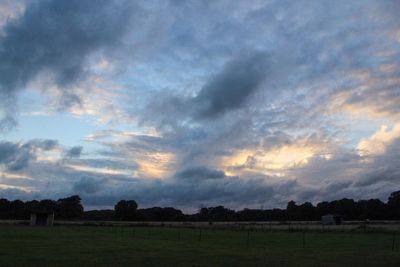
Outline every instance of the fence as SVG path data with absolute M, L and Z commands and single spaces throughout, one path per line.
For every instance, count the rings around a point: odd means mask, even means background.
M 188 221 L 178 222 L 161 222 L 125 221 L 55 221 L 53 225 L 63 225 L 76 226 L 80 225 L 91 226 L 106 226 L 129 227 L 167 227 L 190 228 L 215 229 L 249 230 L 268 231 L 282 231 L 297 232 L 310 231 L 327 232 L 331 231 L 338 232 L 353 232 L 357 231 L 368 232 L 393 232 L 400 231 L 400 221 L 346 221 L 339 225 L 324 225 L 319 222 L 313 221 L 288 221 L 278 222 L 274 221 L 268 222 L 263 221 L 261 222 L 236 222 L 192 222 Z M 29 220 L 0 220 L 0 224 L 19 225 L 29 225 Z

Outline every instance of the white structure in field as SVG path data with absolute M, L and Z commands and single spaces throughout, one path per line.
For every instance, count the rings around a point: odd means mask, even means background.
M 342 222 L 342 217 L 339 215 L 332 214 L 328 214 L 321 217 L 321 223 L 324 225 L 340 225 Z
M 54 222 L 54 212 L 49 210 L 43 209 L 34 209 L 31 211 L 30 220 L 30 225 L 33 226 L 52 226 Z

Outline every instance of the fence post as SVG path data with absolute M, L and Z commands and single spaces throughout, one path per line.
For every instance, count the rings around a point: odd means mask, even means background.
M 247 247 L 249 247 L 250 237 L 250 232 L 251 231 L 247 230 L 247 242 L 246 240 Z
M 302 238 L 302 247 L 305 248 L 305 232 L 303 229 Z
M 202 238 L 202 229 L 201 227 L 199 233 L 199 237 L 198 241 L 200 242 Z
M 396 232 L 393 232 L 392 239 L 392 251 L 396 250 L 395 249 L 395 244 Z

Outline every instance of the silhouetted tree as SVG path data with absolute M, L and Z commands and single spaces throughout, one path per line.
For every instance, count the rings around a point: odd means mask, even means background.
M 385 203 L 384 203 L 378 199 L 371 199 L 369 200 L 361 200 L 357 202 L 358 209 L 359 211 L 357 215 L 357 218 L 364 220 L 366 219 L 370 219 L 375 220 L 384 219 L 387 212 L 387 209 Z
M 21 220 L 21 219 L 25 219 L 24 214 L 24 208 L 25 206 L 23 201 L 19 200 L 15 200 L 10 202 L 10 209 L 12 218 L 13 218 Z
M 88 211 L 85 211 L 83 215 L 83 219 L 85 220 L 94 221 L 111 221 L 115 219 L 115 214 L 114 210 L 92 210 Z
M 83 207 L 81 204 L 81 199 L 78 195 L 74 195 L 69 197 L 60 199 L 58 200 L 55 209 L 56 207 L 56 213 L 55 215 L 57 219 L 78 219 L 82 217 L 83 215 Z M 44 204 L 48 204 L 51 205 L 49 202 L 45 201 Z
M 207 214 L 207 220 L 212 221 L 229 221 L 234 220 L 235 216 L 235 211 L 228 209 L 223 206 L 218 206 L 216 207 L 211 207 L 206 209 L 208 209 Z
M 316 215 L 316 210 L 312 204 L 313 203 L 307 202 L 306 202 L 301 205 L 297 207 L 298 217 L 297 219 L 308 221 L 314 220 L 318 219 Z
M 321 216 L 328 214 L 333 213 L 333 211 L 332 204 L 330 202 L 324 201 L 322 202 L 321 202 L 316 205 L 316 209 L 317 217 L 320 218 L 321 218 Z
M 6 199 L 2 198 L 1 200 L 0 198 L 0 218 L 3 219 L 11 219 L 10 216 L 10 201 Z
M 167 207 L 163 208 L 159 207 L 154 207 L 152 208 L 144 209 L 140 209 L 136 212 L 138 220 L 149 221 L 180 221 L 184 219 L 184 216 L 181 210 L 176 209 L 171 207 Z
M 135 200 L 121 200 L 114 206 L 115 214 L 116 218 L 122 220 L 135 220 L 137 215 L 136 213 L 138 206 Z
M 400 191 L 395 191 L 394 193 L 393 191 L 389 197 L 387 205 L 388 205 L 389 212 L 390 214 L 392 219 L 400 220 Z
M 330 202 L 333 208 L 333 213 L 341 215 L 346 220 L 352 220 L 357 218 L 357 211 L 356 202 L 352 199 L 343 198 L 343 199 Z
M 83 212 L 83 208 L 80 197 L 76 195 L 65 198 L 62 198 L 57 201 L 47 199 L 39 201 L 35 200 L 24 202 L 20 200 L 16 200 L 10 201 L 6 199 L 0 199 L 0 219 L 29 219 L 30 211 L 34 208 L 42 208 L 55 211 L 56 219 L 112 220 L 116 218 L 122 220 L 166 221 L 179 221 L 183 220 L 206 221 L 274 221 L 297 220 L 320 220 L 321 216 L 329 213 L 342 215 L 345 220 L 361 220 L 370 219 L 374 220 L 387 219 L 395 219 L 400 220 L 400 190 L 390 194 L 387 204 L 378 199 L 360 200 L 356 202 L 352 199 L 346 198 L 329 202 L 325 201 L 319 203 L 315 206 L 309 202 L 298 205 L 293 201 L 288 202 L 286 209 L 272 209 L 268 210 L 254 209 L 245 209 L 236 212 L 223 206 L 209 207 L 201 208 L 198 213 L 189 215 L 184 215 L 181 210 L 170 207 L 157 207 L 142 209 L 138 209 L 137 203 L 133 200 L 121 200 L 114 206 L 115 210 L 99 210 Z
M 287 214 L 289 220 L 299 220 L 298 206 L 297 206 L 295 201 L 291 200 L 292 201 L 289 201 L 286 208 Z

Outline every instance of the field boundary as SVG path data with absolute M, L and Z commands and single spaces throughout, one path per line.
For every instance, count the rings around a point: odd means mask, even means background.
M 366 222 L 362 221 L 347 221 L 340 225 L 322 225 L 321 222 L 315 221 L 295 221 L 273 222 L 255 222 L 251 221 L 231 222 L 232 221 L 226 222 L 221 221 L 217 222 L 192 222 L 188 221 L 182 222 L 171 222 L 151 221 L 147 222 L 143 221 L 67 221 L 55 220 L 54 225 L 59 226 L 63 225 L 68 226 L 95 226 L 138 227 L 168 227 L 191 228 L 216 229 L 250 230 L 259 231 L 329 231 L 341 231 L 345 232 L 350 231 L 392 232 L 396 232 L 400 231 L 400 221 L 370 221 Z M 29 225 L 29 220 L 0 220 L 0 224 L 5 225 Z

